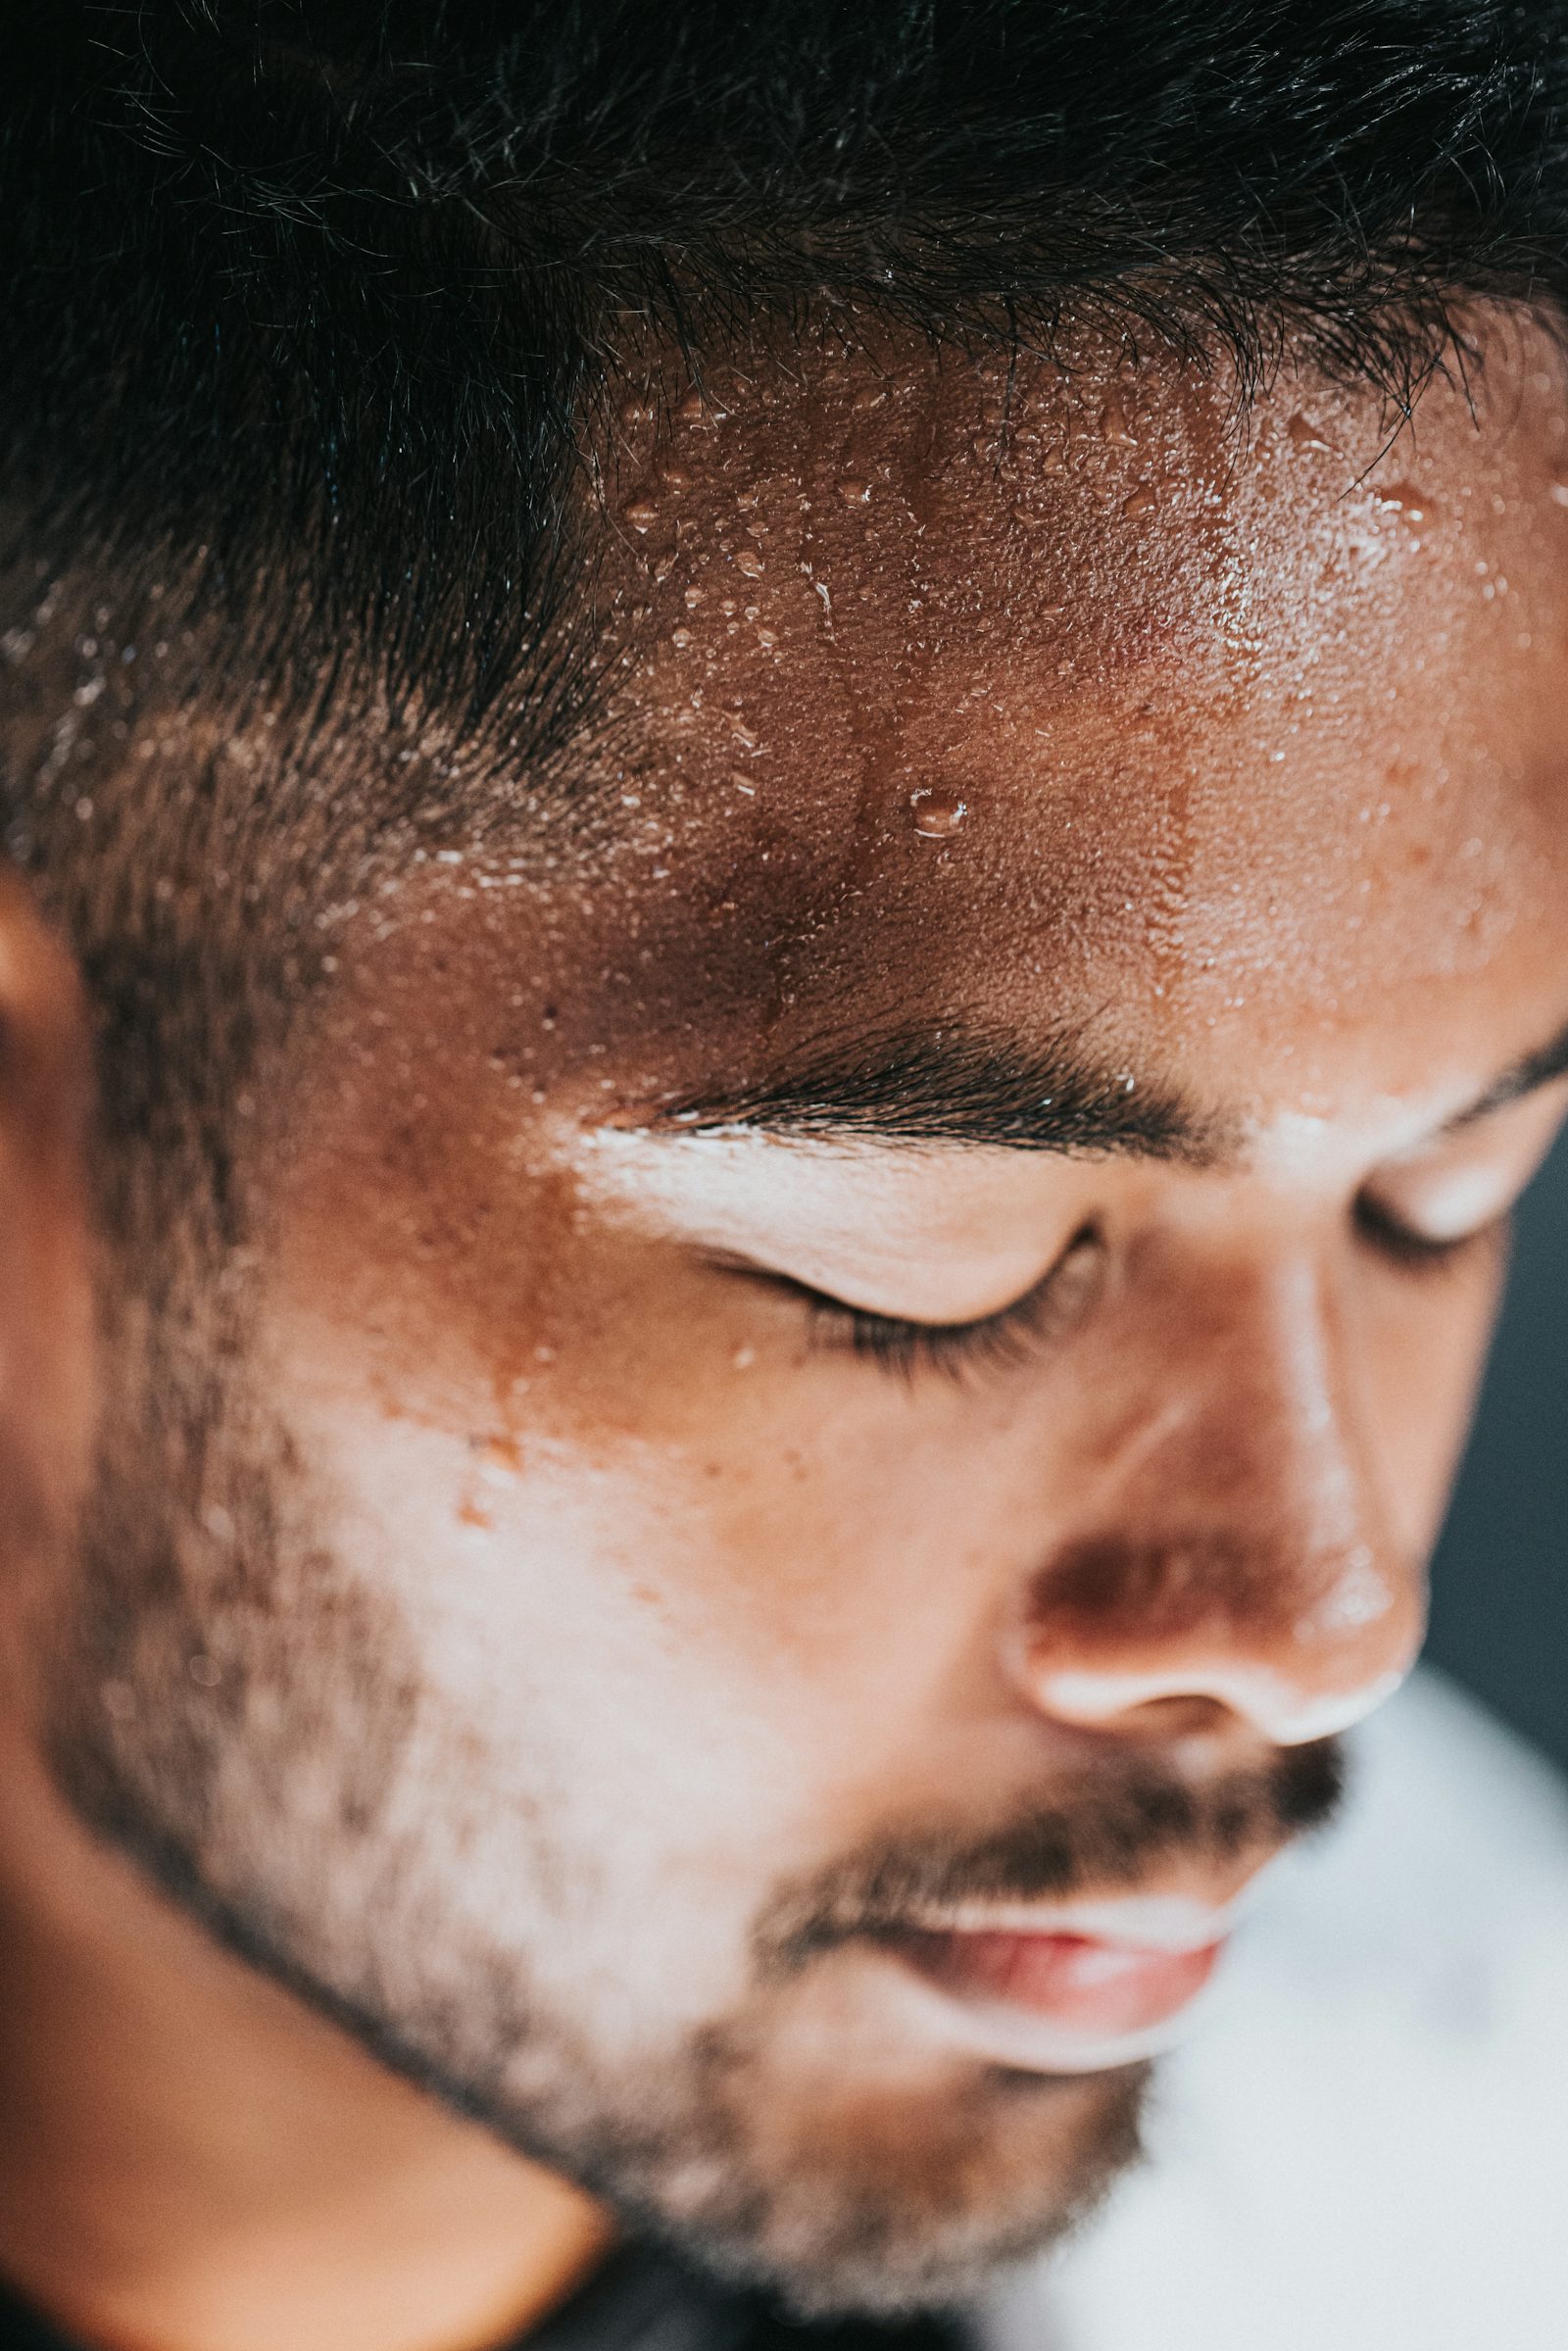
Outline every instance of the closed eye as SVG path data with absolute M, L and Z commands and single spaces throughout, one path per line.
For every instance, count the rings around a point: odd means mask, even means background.
M 804 1301 L 810 1312 L 813 1343 L 823 1348 L 857 1354 L 906 1380 L 931 1369 L 955 1378 L 979 1368 L 1007 1366 L 1028 1357 L 1037 1348 L 1062 1337 L 1084 1316 L 1099 1287 L 1105 1253 L 1097 1230 L 1086 1226 L 1072 1239 L 1045 1274 L 1018 1298 L 986 1316 L 948 1324 L 894 1317 L 859 1308 L 787 1276 L 762 1276 Z
M 1467 1253 L 1500 1245 L 1506 1238 L 1512 1219 L 1512 1204 L 1477 1227 L 1451 1235 L 1427 1234 L 1403 1220 L 1372 1194 L 1361 1194 L 1354 1202 L 1353 1217 L 1356 1234 L 1391 1262 L 1413 1273 L 1439 1272 L 1459 1262 Z

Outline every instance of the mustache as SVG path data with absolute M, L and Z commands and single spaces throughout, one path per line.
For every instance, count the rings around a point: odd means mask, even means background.
M 1329 1825 L 1342 1805 L 1348 1778 L 1343 1741 L 1327 1739 L 1275 1752 L 1266 1765 L 1194 1785 L 1156 1767 L 1123 1767 L 1108 1785 L 1102 1777 L 1050 1807 L 1036 1806 L 977 1841 L 949 1832 L 885 1837 L 844 1858 L 822 1874 L 785 1886 L 762 1918 L 754 1938 L 754 1955 L 762 1977 L 775 1981 L 795 1975 L 821 1953 L 858 1939 L 884 1939 L 908 1931 L 913 1916 L 970 1903 L 1041 1901 L 1138 1889 L 1156 1865 L 1180 1860 L 1230 1864 L 1252 1853 L 1260 1864 L 1287 1843 Z

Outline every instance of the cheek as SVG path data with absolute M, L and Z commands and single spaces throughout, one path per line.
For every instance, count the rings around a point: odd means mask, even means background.
M 728 2007 L 746 1984 L 749 1929 L 780 1867 L 815 1858 L 800 1827 L 820 1789 L 820 1769 L 755 1657 L 743 1662 L 736 1644 L 688 1638 L 696 1594 L 718 1584 L 709 1533 L 680 1475 L 618 1439 L 586 1448 L 556 1430 L 520 1427 L 499 1442 L 484 1375 L 467 1387 L 449 1370 L 434 1397 L 416 1363 L 402 1365 L 402 1404 L 385 1402 L 392 1368 L 383 1354 L 371 1393 L 353 1332 L 281 1306 L 270 1326 L 273 1398 L 295 1436 L 309 1487 L 311 1532 L 341 1583 L 396 1616 L 416 1683 L 395 1692 L 407 1738 L 388 1774 L 387 1808 L 457 1911 L 480 1907 L 491 1939 L 526 1943 L 568 2014 L 609 2001 L 606 2033 L 656 2016 L 672 2030 Z
M 507 1246 L 493 1243 L 483 1281 L 449 1247 L 376 1262 L 365 1206 L 314 1183 L 281 1240 L 271 1302 L 275 1382 L 354 1574 L 374 1579 L 412 1622 L 423 1673 L 479 1740 L 503 1747 L 506 1785 L 552 1779 L 551 1804 L 570 1808 L 579 1850 L 626 1849 L 625 1870 L 732 1867 L 761 1877 L 809 1862 L 900 1800 L 945 1728 L 983 1712 L 954 1694 L 983 1682 L 998 1553 L 1011 1555 L 1040 1530 L 1005 1526 L 1006 1432 L 940 1380 L 916 1396 L 864 1364 L 811 1354 L 800 1311 L 577 1217 L 564 1190 L 530 1205 L 517 1186 Z M 389 1190 L 373 1213 L 378 1233 L 395 1234 L 405 1212 Z M 411 1216 L 438 1170 L 400 1195 Z M 331 1261 L 355 1268 L 349 1281 L 322 1282 Z

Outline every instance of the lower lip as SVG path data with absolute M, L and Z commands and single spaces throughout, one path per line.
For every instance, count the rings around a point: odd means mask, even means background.
M 1133 2061 L 1166 2044 L 1175 2022 L 1208 1984 L 1224 1946 L 1219 1942 L 1183 1952 L 1146 1948 L 1066 1934 L 914 1932 L 900 1937 L 894 1948 L 907 1967 L 971 2022 L 964 2037 L 1002 2061 L 1076 2070 Z

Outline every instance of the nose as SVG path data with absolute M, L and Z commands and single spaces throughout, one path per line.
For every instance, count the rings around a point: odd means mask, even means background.
M 1392 1539 L 1372 1421 L 1358 1390 L 1354 1329 L 1316 1268 L 1304 1260 L 1283 1267 L 1232 1258 L 1146 1301 L 1134 1331 L 1122 1319 L 1114 1403 L 1085 1445 L 1085 1511 L 1027 1586 L 1016 1654 L 1031 1702 L 1060 1724 L 1142 1737 L 1238 1728 L 1280 1747 L 1342 1733 L 1389 1695 L 1412 1664 L 1424 1628 L 1424 1568 Z

